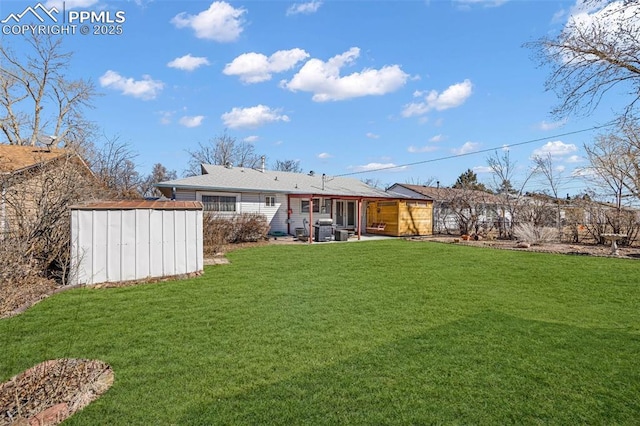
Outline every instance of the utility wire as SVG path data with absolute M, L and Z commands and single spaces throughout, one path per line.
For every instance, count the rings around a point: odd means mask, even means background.
M 335 177 L 341 177 L 374 172 L 394 169 L 430 163 L 467 156 L 494 151 L 505 148 L 509 148 L 538 142 L 551 139 L 587 132 L 612 126 L 617 123 L 613 121 L 602 125 L 589 128 L 545 137 L 512 144 L 508 144 L 498 147 L 488 148 L 480 150 L 431 159 L 397 165 L 381 167 L 376 169 L 364 170 L 335 175 Z

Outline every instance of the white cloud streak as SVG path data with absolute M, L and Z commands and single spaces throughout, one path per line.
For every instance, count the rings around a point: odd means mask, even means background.
M 100 85 L 103 87 L 110 88 L 119 91 L 124 95 L 131 96 L 144 100 L 148 100 L 155 99 L 164 87 L 164 83 L 158 80 L 154 80 L 148 75 L 143 75 L 142 80 L 136 80 L 124 77 L 115 71 L 109 70 L 99 78 Z
M 242 32 L 244 23 L 243 16 L 247 10 L 240 8 L 236 9 L 228 3 L 221 1 L 215 1 L 205 10 L 195 15 L 190 15 L 183 11 L 169 21 L 178 28 L 189 28 L 193 30 L 197 38 L 211 40 L 223 43 L 236 41 Z
M 307 52 L 296 47 L 295 49 L 278 51 L 268 57 L 263 54 L 252 52 L 242 54 L 226 65 L 223 71 L 224 75 L 234 75 L 239 76 L 240 80 L 245 83 L 257 83 L 267 81 L 272 78 L 272 74 L 289 70 L 303 60 L 310 56 Z
M 185 127 L 192 128 L 200 126 L 205 117 L 201 115 L 197 115 L 199 116 L 184 116 L 179 119 L 179 123 Z
M 312 99 L 317 102 L 337 101 L 372 95 L 383 95 L 397 90 L 405 84 L 409 76 L 401 70 L 400 66 L 396 65 L 385 66 L 379 69 L 367 69 L 344 76 L 340 75 L 341 68 L 353 64 L 360 54 L 360 48 L 354 47 L 347 51 L 333 57 L 325 62 L 319 59 L 310 59 L 290 81 L 282 81 L 280 86 L 291 91 L 301 91 L 314 93 Z
M 377 170 L 386 169 L 381 171 L 399 171 L 407 169 L 407 166 L 398 166 L 394 163 L 382 163 L 372 162 L 364 165 L 350 166 L 348 168 L 357 172 L 369 171 L 373 171 Z
M 573 144 L 566 144 L 561 141 L 550 141 L 541 147 L 534 150 L 533 153 L 533 157 L 539 156 L 541 157 L 545 157 L 550 154 L 552 158 L 558 158 L 573 154 L 578 151 L 577 146 Z
M 261 104 L 253 107 L 243 108 L 233 108 L 230 112 L 224 113 L 221 117 L 225 125 L 230 128 L 252 128 L 259 127 L 266 124 L 282 121 L 283 122 L 289 122 L 290 120 L 287 115 L 280 114 L 280 111 Z
M 431 145 L 426 145 L 421 147 L 417 147 L 413 145 L 412 145 L 408 147 L 407 151 L 411 153 L 423 153 L 432 152 L 438 150 L 438 147 Z
M 460 83 L 453 84 L 440 93 L 434 90 L 430 91 L 424 98 L 423 102 L 416 102 L 405 105 L 402 114 L 405 117 L 410 117 L 423 115 L 433 110 L 441 111 L 457 107 L 463 104 L 471 96 L 473 89 L 473 85 L 469 78 Z M 424 96 L 423 92 L 416 92 L 413 96 Z
M 305 3 L 298 3 L 294 4 L 287 9 L 286 15 L 288 16 L 300 14 L 311 14 L 316 13 L 322 4 L 322 1 L 312 1 Z
M 462 155 L 470 153 L 475 151 L 480 147 L 480 143 L 472 142 L 469 141 L 464 144 L 459 148 L 455 148 L 451 150 L 452 153 L 456 155 Z
M 167 63 L 167 67 L 188 71 L 192 71 L 202 66 L 209 65 L 210 64 L 206 57 L 195 57 L 189 54 L 177 58 Z

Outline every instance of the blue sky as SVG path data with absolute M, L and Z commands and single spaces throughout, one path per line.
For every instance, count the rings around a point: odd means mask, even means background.
M 585 164 L 583 145 L 593 140 L 596 130 L 570 134 L 611 121 L 620 98 L 610 92 L 593 115 L 557 121 L 548 114 L 559 99 L 543 88 L 550 69 L 538 67 L 525 43 L 562 30 L 577 1 L 547 0 L 314 1 L 310 2 L 266 1 L 131 1 L 67 0 L 63 10 L 103 12 L 103 21 L 125 16 L 116 35 L 65 34 L 64 48 L 74 52 L 68 75 L 92 80 L 100 93 L 88 115 L 106 135 L 128 142 L 138 154 L 139 171 L 146 174 L 158 161 L 181 175 L 188 163 L 187 151 L 223 133 L 254 144 L 257 153 L 266 155 L 269 166 L 277 160 L 297 159 L 305 171 L 373 179 L 384 185 L 399 182 L 421 182 L 431 177 L 448 186 L 467 168 L 475 169 L 481 182 L 492 183 L 486 160 L 490 152 L 444 158 L 518 144 L 510 148 L 510 155 L 523 171 L 531 165 L 531 155 L 551 153 L 564 181 L 561 190 L 575 194 L 585 185 L 572 175 Z M 1 0 L 0 13 L 2 19 L 38 2 Z M 2 43 L 18 43 L 19 35 L 3 35 Z M 62 8 L 62 1 L 43 2 L 43 6 Z M 89 22 L 90 30 L 108 28 Z

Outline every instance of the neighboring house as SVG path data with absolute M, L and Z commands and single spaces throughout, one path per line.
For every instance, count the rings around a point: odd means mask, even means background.
M 37 215 L 39 209 L 51 209 L 52 199 L 64 201 L 65 197 L 71 197 L 69 184 L 73 185 L 73 189 L 81 192 L 80 184 L 86 177 L 88 181 L 95 182 L 89 168 L 77 154 L 65 149 L 0 144 L 0 235 L 3 235 L 14 227 L 23 225 Z M 49 203 L 46 207 L 42 197 Z
M 407 197 L 420 198 L 433 201 L 433 233 L 476 233 L 480 231 L 487 231 L 498 226 L 501 221 L 510 221 L 510 215 L 501 207 L 502 199 L 495 195 L 482 191 L 477 190 L 405 184 L 396 183 L 386 190 L 389 192 Z
M 314 233 L 313 226 L 318 219 L 332 219 L 336 229 L 345 229 L 359 235 L 365 232 L 367 227 L 366 207 L 368 202 L 379 200 L 391 200 L 411 198 L 394 194 L 369 186 L 357 179 L 322 175 L 311 172 L 308 174 L 266 170 L 263 165 L 260 169 L 241 167 L 202 164 L 202 175 L 158 183 L 156 186 L 164 196 L 180 201 L 201 201 L 206 212 L 214 212 L 221 215 L 231 215 L 245 213 L 262 213 L 270 223 L 270 233 L 283 233 L 293 235 L 303 231 L 307 235 Z

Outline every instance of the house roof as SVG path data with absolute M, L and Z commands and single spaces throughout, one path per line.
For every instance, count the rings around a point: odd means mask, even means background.
M 399 186 L 410 190 L 425 197 L 435 201 L 451 200 L 457 197 L 464 197 L 467 199 L 487 203 L 500 203 L 501 199 L 495 195 L 484 191 L 455 188 L 441 187 L 435 187 L 420 185 L 404 184 L 396 183 L 388 190 L 390 191 Z
M 202 203 L 195 201 L 182 201 L 160 200 L 120 200 L 116 201 L 109 201 L 91 202 L 79 205 L 71 206 L 71 209 L 78 210 L 127 210 L 140 209 L 163 210 L 202 210 L 203 208 Z
M 196 176 L 158 183 L 155 187 L 168 189 L 172 188 L 213 191 L 238 192 L 265 192 L 282 193 L 294 195 L 343 196 L 349 196 L 371 198 L 407 198 L 394 194 L 388 193 L 383 190 L 372 187 L 357 179 L 352 178 L 328 176 L 320 174 L 308 174 L 267 170 L 263 171 L 244 167 L 232 167 L 202 164 L 203 174 Z
M 49 149 L 40 147 L 0 144 L 0 174 L 15 173 L 27 169 L 36 165 L 46 163 L 53 160 L 71 154 L 67 150 L 56 148 Z

